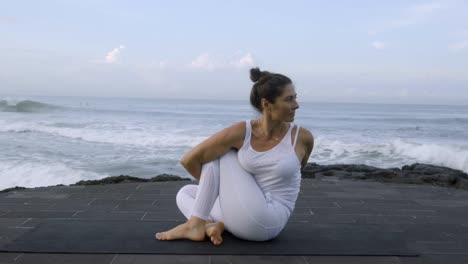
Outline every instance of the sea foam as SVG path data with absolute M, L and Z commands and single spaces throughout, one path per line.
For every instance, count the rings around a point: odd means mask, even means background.
M 90 180 L 99 179 L 109 176 L 104 174 L 98 174 L 90 171 L 75 169 L 69 167 L 62 163 L 54 162 L 36 162 L 28 161 L 30 162 L 16 161 L 0 161 L 0 178 L 2 179 L 0 182 L 0 190 L 16 186 L 20 186 L 29 188 L 62 184 L 66 185 L 75 183 L 81 180 Z
M 468 148 L 454 145 L 444 145 L 433 143 L 426 143 L 410 142 L 399 138 L 393 139 L 382 140 L 382 142 L 369 141 L 367 142 L 335 140 L 329 139 L 322 137 L 315 138 L 315 148 L 309 160 L 321 164 L 327 164 L 344 163 L 349 164 L 360 163 L 373 166 L 382 167 L 399 167 L 416 162 L 425 163 L 448 167 L 468 172 Z

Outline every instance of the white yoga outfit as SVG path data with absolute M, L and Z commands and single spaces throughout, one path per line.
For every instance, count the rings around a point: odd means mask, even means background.
M 301 174 L 301 164 L 294 150 L 296 144 L 299 127 L 298 125 L 293 142 L 291 145 L 291 133 L 294 123 L 289 123 L 289 129 L 279 144 L 267 151 L 260 152 L 254 150 L 251 146 L 251 120 L 246 120 L 246 134 L 243 146 L 238 150 L 232 149 L 218 159 L 202 164 L 201 178 L 198 185 L 186 185 L 179 190 L 176 197 L 178 207 L 188 220 L 192 215 L 207 220 L 224 222 L 225 229 L 239 238 L 254 241 L 262 241 L 269 240 L 277 236 L 285 226 L 294 208 L 300 190 Z

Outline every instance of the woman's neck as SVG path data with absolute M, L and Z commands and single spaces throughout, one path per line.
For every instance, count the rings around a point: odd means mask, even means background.
M 262 134 L 265 138 L 269 139 L 277 137 L 280 137 L 284 130 L 284 126 L 283 121 L 274 121 L 268 118 L 263 117 L 258 120 L 259 128 L 261 130 Z

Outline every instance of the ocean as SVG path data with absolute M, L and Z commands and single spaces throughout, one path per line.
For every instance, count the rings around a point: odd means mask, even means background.
M 249 104 L 248 98 L 242 101 L 216 100 L 108 98 L 81 97 L 1 96 L 0 104 L 0 190 L 16 186 L 35 187 L 62 184 L 68 185 L 81 180 L 95 180 L 110 176 L 127 175 L 144 178 L 150 178 L 163 173 L 173 174 L 192 178 L 178 162 L 182 155 L 214 133 L 241 120 L 260 118 Z M 300 107 L 296 112 L 295 123 L 310 130 L 315 138 L 315 146 L 309 161 L 321 164 L 364 164 L 384 168 L 397 167 L 418 162 L 444 166 L 468 172 L 468 106 L 373 104 L 301 102 L 298 98 Z

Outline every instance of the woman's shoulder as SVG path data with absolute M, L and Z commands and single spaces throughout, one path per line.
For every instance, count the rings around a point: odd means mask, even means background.
M 233 124 L 228 127 L 227 128 L 230 134 L 234 140 L 234 142 L 233 142 L 237 149 L 240 149 L 242 146 L 243 145 L 246 132 L 246 122 L 248 122 L 248 120 L 241 120 L 243 121 L 239 121 Z
M 235 123 L 230 126 L 231 129 L 240 130 L 245 132 L 247 122 L 249 122 L 249 120 L 241 120 L 243 121 L 239 121 Z
M 299 126 L 299 129 L 298 140 L 303 143 L 303 144 L 312 148 L 314 143 L 314 137 L 311 131 L 305 127 Z

